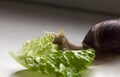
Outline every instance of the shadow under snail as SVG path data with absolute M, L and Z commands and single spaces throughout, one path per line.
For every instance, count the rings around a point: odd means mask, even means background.
M 91 27 L 87 34 L 86 34 L 84 39 L 83 39 L 82 43 L 78 45 L 79 44 L 74 44 L 70 42 L 66 36 L 65 36 L 63 31 L 60 32 L 62 33 L 53 33 L 55 32 L 51 33 L 55 35 L 54 43 L 58 44 L 59 48 L 65 50 L 63 49 L 68 50 L 66 49 L 71 50 L 78 50 L 92 48 L 96 50 L 95 64 L 99 64 L 103 62 L 107 62 L 106 61 L 110 59 L 108 58 L 112 59 L 114 57 L 113 54 L 120 53 L 120 19 L 110 19 L 112 20 L 107 20 L 99 23 Z M 105 61 L 102 61 L 103 60 Z

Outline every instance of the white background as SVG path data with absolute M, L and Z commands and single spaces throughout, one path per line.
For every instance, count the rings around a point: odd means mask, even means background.
M 47 31 L 60 32 L 61 28 L 64 28 L 65 30 L 65 34 L 68 38 L 69 39 L 75 43 L 80 43 L 84 38 L 86 33 L 88 32 L 89 28 L 99 22 L 109 19 L 116 18 L 116 17 L 99 14 L 91 13 L 88 12 L 88 13 L 80 11 L 67 9 L 58 8 L 40 5 L 25 4 L 19 3 L 7 3 L 1 2 L 0 5 L 0 77 L 39 77 L 39 74 L 31 72 L 32 71 L 27 71 L 23 70 L 26 69 L 20 65 L 15 61 L 12 59 L 8 53 L 10 51 L 15 50 L 13 51 L 18 51 L 21 47 L 25 41 L 33 39 L 37 37 L 38 36 L 43 36 L 42 32 L 40 31 Z M 119 77 L 120 75 L 119 71 L 120 67 L 119 68 L 120 63 L 118 58 L 116 61 L 101 65 L 91 67 L 90 70 L 89 74 L 85 75 L 85 77 Z

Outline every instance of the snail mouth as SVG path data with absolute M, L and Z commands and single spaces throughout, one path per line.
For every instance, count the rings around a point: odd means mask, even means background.
M 96 56 L 92 65 L 98 65 L 105 64 L 109 63 L 114 62 L 119 59 L 120 59 L 120 53 L 114 53 L 110 52 L 112 53 L 104 52 L 104 55 L 103 53 L 99 53 L 95 54 L 98 56 Z

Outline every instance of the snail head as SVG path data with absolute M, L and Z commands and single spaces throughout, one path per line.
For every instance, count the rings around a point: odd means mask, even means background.
M 54 36 L 55 37 L 53 43 L 57 44 L 58 45 L 60 49 L 64 49 L 65 47 L 65 45 L 67 41 L 67 39 L 64 34 L 64 28 L 63 30 L 62 28 L 60 33 L 50 32 L 44 31 L 43 33 Z

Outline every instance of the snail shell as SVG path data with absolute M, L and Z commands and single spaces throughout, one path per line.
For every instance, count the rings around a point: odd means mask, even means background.
M 120 19 L 111 19 L 113 20 L 109 20 L 101 22 L 92 27 L 91 28 L 85 37 L 83 41 L 83 45 L 88 48 L 90 47 L 95 49 L 98 53 L 99 51 L 108 52 L 120 52 Z
M 115 59 L 120 57 L 120 19 L 111 19 L 113 20 L 108 20 L 101 22 L 90 28 L 90 29 L 86 35 L 82 43 L 83 47 L 86 48 L 94 48 L 96 51 L 96 55 L 94 64 L 102 64 L 110 61 L 115 60 Z

